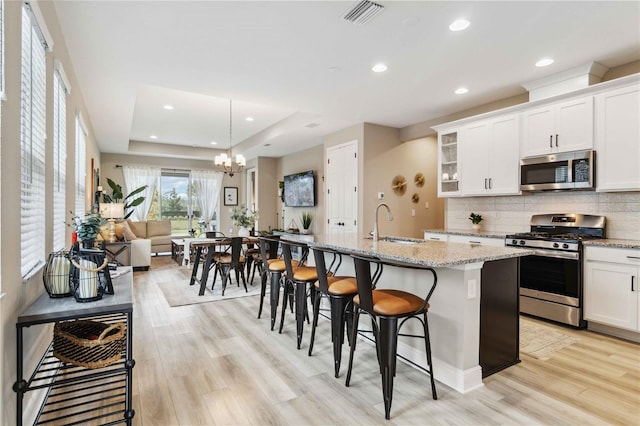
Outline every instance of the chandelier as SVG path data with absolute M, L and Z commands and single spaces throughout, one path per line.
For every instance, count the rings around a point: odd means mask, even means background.
M 230 98 L 229 103 L 229 144 L 228 153 L 223 153 L 215 156 L 214 163 L 217 169 L 217 170 L 229 175 L 231 178 L 236 173 L 240 172 L 246 165 L 246 161 L 243 155 L 237 153 L 235 162 L 232 161 L 232 154 L 231 150 L 232 142 L 232 101 Z

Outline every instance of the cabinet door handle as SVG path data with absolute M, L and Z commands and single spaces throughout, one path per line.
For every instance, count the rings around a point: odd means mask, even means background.
M 493 188 L 492 187 L 492 178 L 489 178 L 488 182 L 489 184 L 489 189 Z
M 550 135 L 550 148 L 553 148 L 553 135 Z
M 477 245 L 481 245 L 481 242 L 480 241 L 476 241 L 470 240 L 469 243 L 472 244 Z
M 555 142 L 555 146 L 558 147 L 558 134 L 556 134 L 555 137 L 556 141 Z
M 635 281 L 634 278 L 635 278 L 632 274 L 631 279 L 631 291 L 633 292 L 637 291 L 635 290 L 634 281 Z
M 440 241 L 440 238 L 432 237 L 431 237 L 428 239 L 436 241 Z
M 485 178 L 484 181 L 484 186 L 486 190 L 487 188 L 487 178 Z
M 640 259 L 640 257 L 638 256 L 625 256 L 629 259 Z

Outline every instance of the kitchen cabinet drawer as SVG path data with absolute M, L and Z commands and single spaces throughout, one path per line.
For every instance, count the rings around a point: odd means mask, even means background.
M 496 238 L 482 237 L 459 235 L 449 235 L 449 242 L 456 243 L 460 243 L 476 245 L 491 246 L 496 247 L 500 247 L 504 246 L 504 239 Z
M 447 242 L 448 240 L 448 235 L 446 234 L 440 233 L 424 232 L 424 239 L 428 241 L 440 241 Z
M 618 263 L 623 264 L 640 266 L 640 250 L 634 249 L 615 248 L 609 247 L 593 247 L 587 246 L 584 251 L 585 253 L 585 260 L 588 261 L 592 260 L 594 261 Z

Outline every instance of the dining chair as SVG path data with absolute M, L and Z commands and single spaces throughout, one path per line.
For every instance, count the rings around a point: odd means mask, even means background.
M 243 237 L 234 237 L 223 240 L 230 246 L 231 250 L 230 255 L 221 255 L 216 263 L 216 272 L 214 275 L 214 280 L 212 286 L 212 291 L 215 284 L 215 276 L 219 270 L 222 281 L 222 295 L 224 296 L 227 284 L 231 279 L 231 270 L 235 271 L 236 280 L 239 287 L 240 279 L 241 277 L 242 279 L 245 291 L 248 292 L 244 273 L 245 259 L 242 253 Z
M 429 301 L 437 285 L 437 274 L 432 268 L 415 264 L 400 264 L 384 261 L 378 258 L 369 256 L 351 254 L 354 261 L 357 282 L 358 294 L 353 298 L 354 312 L 354 322 L 353 326 L 348 370 L 345 384 L 349 387 L 351 376 L 360 315 L 362 311 L 372 318 L 373 335 L 375 340 L 380 372 L 382 376 L 383 397 L 385 408 L 385 418 L 390 420 L 390 413 L 393 391 L 393 384 L 396 371 L 396 360 L 398 336 L 424 338 L 428 370 L 430 378 L 432 395 L 433 399 L 437 399 L 433 369 L 427 315 L 430 306 Z M 427 287 L 427 294 L 424 298 L 405 291 L 392 289 L 377 289 L 377 285 L 382 276 L 384 265 L 423 270 L 430 273 L 432 277 Z M 424 335 L 401 334 L 400 330 L 408 319 L 417 319 L 422 325 Z M 371 269 L 375 264 L 375 271 L 372 276 Z
M 351 335 L 350 331 L 353 324 L 353 298 L 358 292 L 356 278 L 352 276 L 338 276 L 337 272 L 342 262 L 342 255 L 335 251 L 324 248 L 314 248 L 313 250 L 318 279 L 312 289 L 315 293 L 312 326 L 308 355 L 312 355 L 316 330 L 320 311 L 321 298 L 325 297 L 329 299 L 331 318 L 331 339 L 333 344 L 334 358 L 334 376 L 339 378 L 342 350 L 346 325 L 349 342 L 351 345 Z M 329 268 L 326 265 L 325 256 L 332 258 Z

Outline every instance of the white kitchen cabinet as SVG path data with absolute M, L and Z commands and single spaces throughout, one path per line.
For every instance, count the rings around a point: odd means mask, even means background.
M 594 129 L 593 119 L 594 115 L 593 96 L 585 97 L 562 102 L 554 103 L 522 112 L 523 120 L 522 153 L 523 158 L 534 156 L 588 149 L 593 149 Z
M 460 138 L 459 147 L 462 175 L 460 181 L 460 189 L 463 195 L 510 195 L 519 193 L 519 118 L 517 114 L 495 117 L 489 120 L 472 123 L 464 127 Z
M 636 84 L 628 87 L 610 91 L 596 96 L 596 131 L 595 146 L 597 158 L 596 179 L 596 187 L 598 191 L 617 191 L 640 190 L 640 85 Z
M 448 240 L 448 236 L 447 234 L 439 233 L 435 233 L 426 231 L 425 233 L 424 231 L 424 239 L 428 241 L 440 241 L 447 242 Z
M 634 331 L 640 331 L 640 294 L 638 281 L 640 274 L 640 250 L 602 247 L 592 247 L 586 246 L 585 251 L 584 278 L 584 320 Z
M 441 132 L 439 129 L 438 140 L 439 159 L 438 166 L 438 197 L 448 197 L 460 195 L 458 158 L 459 148 L 459 130 L 455 129 Z
M 506 241 L 502 238 L 495 238 L 474 236 L 462 235 L 449 235 L 448 241 L 452 243 L 462 243 L 466 244 L 487 246 L 500 247 L 504 247 Z

